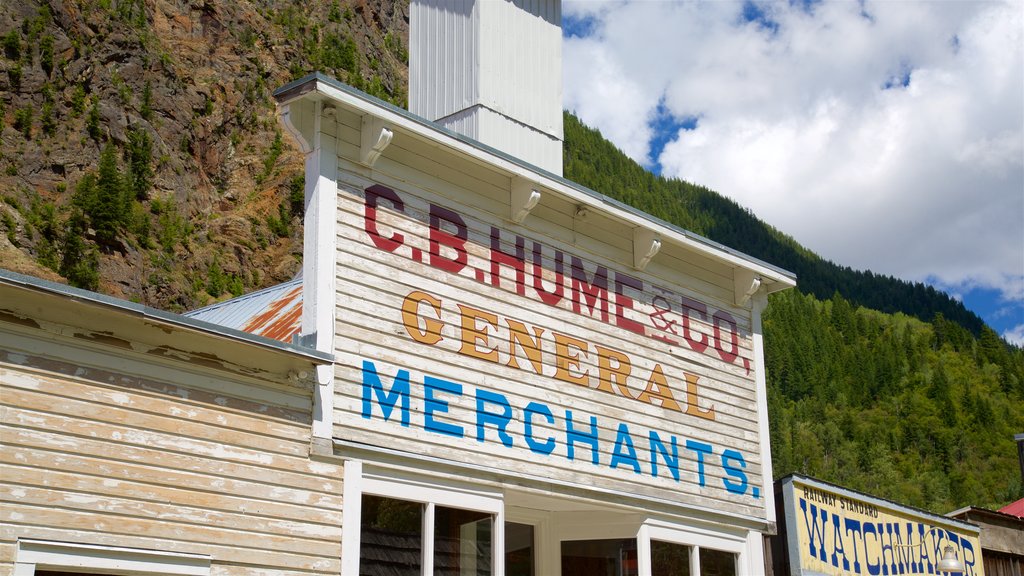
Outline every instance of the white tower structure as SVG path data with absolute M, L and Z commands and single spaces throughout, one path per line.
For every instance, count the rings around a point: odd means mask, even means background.
M 562 151 L 563 129 L 562 114 L 561 11 L 560 0 L 412 0 L 410 10 L 409 111 L 554 174 L 562 176 Z

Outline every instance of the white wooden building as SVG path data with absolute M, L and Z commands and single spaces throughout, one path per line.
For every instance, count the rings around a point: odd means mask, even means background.
M 559 2 L 416 2 L 411 7 L 410 109 L 400 110 L 318 73 L 294 82 L 275 92 L 285 124 L 307 156 L 302 342 L 337 359 L 320 373 L 314 441 L 318 455 L 344 469 L 342 575 L 387 574 L 398 566 L 403 574 L 585 575 L 598 574 L 763 574 L 763 537 L 775 528 L 760 316 L 769 293 L 794 286 L 793 275 L 667 224 L 561 177 L 560 64 L 551 72 L 560 41 Z M 382 553 L 389 538 L 402 552 Z
M 0 574 L 27 576 L 38 574 L 335 574 L 339 573 L 343 486 L 340 465 L 310 459 L 313 379 L 317 366 L 331 366 L 331 356 L 76 289 L 0 270 Z

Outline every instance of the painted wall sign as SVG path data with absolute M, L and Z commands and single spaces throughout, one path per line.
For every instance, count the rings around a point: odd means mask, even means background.
M 750 315 L 680 286 L 656 284 L 648 275 L 625 271 L 550 238 L 509 231 L 508 223 L 413 192 L 372 183 L 339 189 L 338 355 L 340 359 L 337 436 L 358 442 L 437 456 L 503 471 L 658 497 L 760 518 L 764 513 Z
M 946 547 L 952 545 L 958 558 L 965 566 L 967 576 L 984 576 L 977 528 L 954 520 L 932 515 L 812 480 L 795 477 L 783 484 L 783 496 L 790 563 L 793 575 L 843 575 L 902 576 L 938 574 L 936 567 Z

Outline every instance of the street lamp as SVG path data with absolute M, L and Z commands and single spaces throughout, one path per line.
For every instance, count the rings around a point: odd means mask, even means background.
M 943 572 L 953 574 L 963 574 L 966 570 L 964 564 L 957 558 L 955 547 L 950 544 L 946 544 L 943 550 L 942 556 L 936 567 L 936 572 Z M 926 537 L 935 531 L 940 529 L 934 525 L 923 535 L 920 542 L 917 546 L 923 551 Z M 900 544 L 893 544 L 893 548 L 913 548 L 915 545 L 912 543 L 906 545 Z

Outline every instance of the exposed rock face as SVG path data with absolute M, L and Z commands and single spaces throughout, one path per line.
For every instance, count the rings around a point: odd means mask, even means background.
M 291 80 L 318 70 L 404 107 L 407 72 L 408 3 L 402 0 L 316 0 L 301 2 L 242 0 L 26 0 L 0 3 L 0 234 L 0 267 L 48 278 L 66 277 L 71 283 L 164 309 L 183 310 L 289 279 L 301 268 L 302 159 L 280 127 L 270 92 Z M 101 242 L 103 226 L 103 207 L 114 210 L 115 239 Z M 101 170 L 101 155 L 111 145 L 116 155 L 116 172 Z M 99 277 L 94 277 L 75 262 L 93 263 Z M 117 202 L 102 204 L 110 194 L 119 194 Z M 76 228 L 76 210 L 86 217 Z

